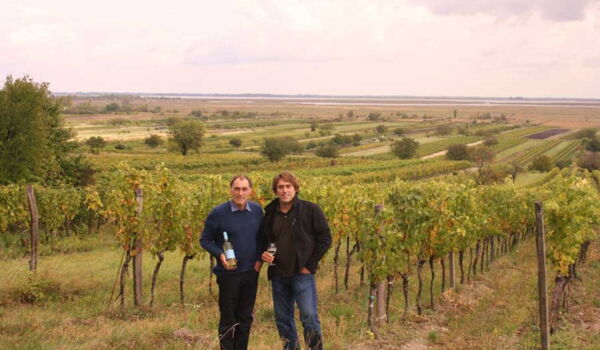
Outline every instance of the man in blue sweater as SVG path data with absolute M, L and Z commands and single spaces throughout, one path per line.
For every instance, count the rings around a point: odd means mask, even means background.
M 216 257 L 218 262 L 213 271 L 217 276 L 217 281 L 219 288 L 219 308 L 220 312 L 219 333 L 221 350 L 247 350 L 250 329 L 253 319 L 252 313 L 256 297 L 259 273 L 262 263 L 260 256 L 264 242 L 263 234 L 261 229 L 263 216 L 263 211 L 259 204 L 249 201 L 252 191 L 252 181 L 244 175 L 235 175 L 230 183 L 231 200 L 213 208 L 206 219 L 200 242 L 201 246 L 211 254 Z M 232 243 L 237 261 L 237 267 L 230 266 L 223 250 L 224 238 L 223 232 L 227 232 L 228 239 Z

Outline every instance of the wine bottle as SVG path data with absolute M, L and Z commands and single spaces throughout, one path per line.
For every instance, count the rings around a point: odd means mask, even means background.
M 227 263 L 231 268 L 236 268 L 237 266 L 237 260 L 235 256 L 234 248 L 232 244 L 229 240 L 228 237 L 227 232 L 223 232 L 224 239 L 223 250 L 224 250 Z

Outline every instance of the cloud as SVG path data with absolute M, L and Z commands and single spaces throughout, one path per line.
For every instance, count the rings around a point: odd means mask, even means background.
M 141 8 L 136 2 L 117 0 L 90 2 L 62 0 L 49 4 L 40 0 L 0 0 L 0 76 L 29 74 L 37 80 L 50 82 L 57 91 L 99 91 L 226 92 L 446 95 L 537 95 L 600 96 L 600 65 L 600 0 L 546 1 L 471 0 L 239 0 L 235 1 L 171 0 L 168 6 L 151 1 Z
M 541 14 L 543 18 L 553 21 L 579 21 L 585 18 L 586 10 L 591 4 L 598 3 L 600 0 L 489 0 L 410 0 L 414 3 L 420 4 L 429 9 L 435 14 L 446 15 L 461 15 L 486 14 L 501 18 L 525 16 L 529 16 L 537 12 Z

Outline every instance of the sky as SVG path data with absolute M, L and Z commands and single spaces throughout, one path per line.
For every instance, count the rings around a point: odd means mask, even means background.
M 287 0 L 155 1 L 105 0 L 93 2 L 76 0 L 35 1 L 23 0 L 1 0 L 0 5 L 0 78 L 29 76 L 36 82 L 48 82 L 53 92 L 236 93 L 513 97 L 555 97 L 600 98 L 600 0 Z

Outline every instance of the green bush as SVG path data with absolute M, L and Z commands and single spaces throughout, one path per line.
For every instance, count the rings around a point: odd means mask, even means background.
M 54 300 L 60 295 L 60 283 L 39 274 L 30 273 L 25 280 L 24 280 L 14 288 L 9 290 L 6 296 L 9 300 L 2 301 L 15 301 L 26 304 L 36 304 Z
M 532 162 L 529 167 L 530 170 L 540 171 L 541 172 L 545 172 L 551 170 L 554 166 L 550 157 L 546 155 L 543 155 L 536 157 Z

